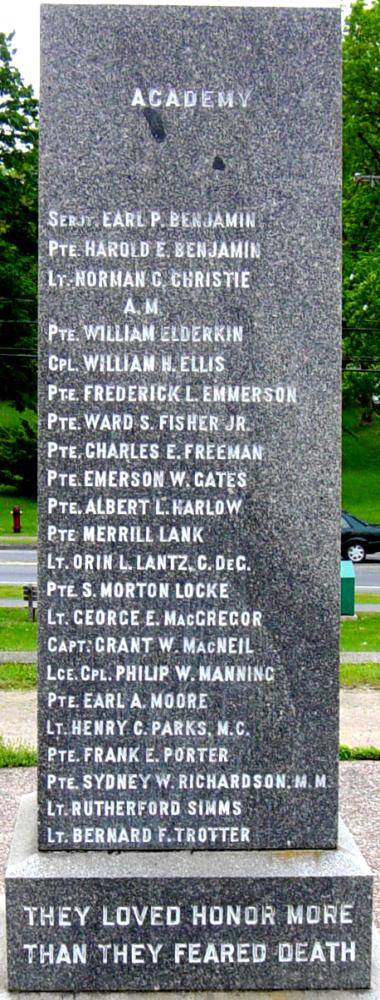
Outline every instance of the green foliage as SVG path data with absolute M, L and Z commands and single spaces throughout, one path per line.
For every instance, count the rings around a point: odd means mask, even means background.
M 32 88 L 24 84 L 17 68 L 13 66 L 12 35 L 0 34 L 0 269 L 0 349 L 2 378 L 0 392 L 0 398 L 11 400 L 20 408 L 35 406 L 37 361 L 36 356 L 37 273 L 37 191 L 38 169 L 38 102 L 33 96 Z
M 380 524 L 380 417 L 376 412 L 370 425 L 359 426 L 360 408 L 354 410 L 348 409 L 343 412 L 343 464 L 342 487 L 342 506 L 357 517 Z
M 368 592 L 364 592 L 356 590 L 356 603 L 360 603 L 364 604 L 365 603 L 380 604 L 380 595 Z M 0 588 L 0 597 L 1 595 L 1 586 Z
M 351 406 L 346 406 L 342 413 L 342 425 L 343 435 L 345 432 L 352 434 L 358 431 L 361 425 L 361 408 L 357 405 L 349 405 Z
M 364 7 L 364 0 L 356 0 L 346 23 L 346 32 L 343 44 L 343 303 L 343 343 L 344 353 L 343 402 L 359 400 L 366 416 L 370 420 L 372 408 L 372 394 L 380 394 L 380 303 L 379 288 L 380 266 L 380 184 L 356 183 L 355 174 L 380 176 L 380 0 L 374 0 L 371 7 Z
M 31 409 L 20 412 L 9 404 L 3 404 L 0 408 L 0 481 L 5 485 L 9 485 L 28 496 L 36 496 L 37 490 L 37 414 Z
M 339 753 L 340 760 L 380 760 L 380 749 L 372 746 L 366 747 L 357 747 L 351 748 L 344 744 L 340 746 L 340 755 Z
M 37 671 L 36 664 L 12 663 L 8 663 L 0 664 L 0 690 L 33 690 L 36 686 L 36 677 Z
M 25 609 L 0 607 L 0 650 L 7 651 L 34 651 L 36 648 L 37 636 L 37 623 L 29 620 L 27 606 L 25 603 Z
M 1 536 L 7 535 L 7 544 L 12 541 L 19 544 L 20 542 L 20 535 L 12 533 L 12 520 L 11 511 L 14 506 L 18 506 L 22 509 L 21 522 L 21 537 L 24 542 L 25 537 L 31 537 L 34 542 L 37 531 L 37 504 L 34 499 L 28 498 L 15 491 L 12 487 L 8 487 L 0 486 L 0 548 L 1 546 Z M 1 407 L 0 410 L 0 427 L 2 420 Z
M 340 683 L 341 687 L 367 687 L 380 688 L 380 663 L 369 663 L 352 664 L 346 663 L 340 665 Z
M 5 744 L 3 739 L 0 735 L 0 767 L 24 767 L 35 766 L 37 762 L 37 753 L 33 748 L 20 744 L 16 746 Z
M 359 613 L 356 620 L 346 620 L 341 622 L 341 650 L 345 652 L 376 652 L 380 650 L 380 615 L 377 613 Z

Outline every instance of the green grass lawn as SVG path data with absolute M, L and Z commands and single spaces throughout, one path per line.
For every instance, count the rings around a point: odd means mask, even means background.
M 369 521 L 380 522 L 380 418 L 379 414 L 374 414 L 372 424 L 365 426 L 358 426 L 357 415 L 354 410 L 343 412 L 343 464 L 342 487 L 342 506 L 351 513 Z
M 380 663 L 368 663 L 350 664 L 340 664 L 340 687 L 367 687 L 380 688 Z
M 6 744 L 0 735 L 0 768 L 5 767 L 17 767 L 34 766 L 37 762 L 37 751 L 23 744 L 15 745 Z
M 12 547 L 19 548 L 28 546 L 30 548 L 35 548 L 37 544 L 37 535 L 27 535 L 18 533 L 10 535 L 4 534 L 0 534 L 0 549 L 5 547 L 8 548 Z
M 341 650 L 344 652 L 369 652 L 380 651 L 380 614 L 359 613 L 356 620 L 349 620 L 341 622 Z
M 380 748 L 369 746 L 371 747 L 355 747 L 351 748 L 343 744 L 340 747 L 340 760 L 353 760 L 380 760 Z
M 23 599 L 23 586 L 17 585 L 0 585 L 0 599 L 5 599 L 9 598 L 16 599 Z
M 26 498 L 14 493 L 7 487 L 0 487 L 0 546 L 1 544 L 1 539 L 8 535 L 17 542 L 22 540 L 27 537 L 35 538 L 37 532 L 37 504 L 36 500 Z M 13 522 L 11 511 L 14 506 L 18 506 L 22 509 L 21 522 L 21 534 L 14 534 L 12 526 Z
M 380 604 L 380 594 L 376 594 L 363 592 L 355 592 L 355 601 L 358 605 L 358 603 L 363 603 Z
M 37 675 L 37 671 L 36 664 L 12 663 L 0 663 L 0 690 L 30 690 L 36 687 Z
M 25 609 L 13 608 L 0 608 L 0 650 L 5 650 L 24 651 L 35 650 L 37 638 L 37 623 L 28 620 L 26 606 Z

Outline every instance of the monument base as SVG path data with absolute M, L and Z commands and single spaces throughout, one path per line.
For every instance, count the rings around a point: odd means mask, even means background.
M 372 876 L 349 831 L 341 825 L 338 849 L 329 851 L 196 852 L 160 853 L 38 853 L 36 835 L 36 805 L 33 796 L 25 796 L 20 806 L 6 878 L 9 989 L 17 992 L 80 993 L 104 991 L 122 993 L 183 991 L 199 993 L 249 991 L 268 1000 L 268 991 L 283 991 L 281 997 L 303 996 L 304 989 L 319 997 L 353 996 L 351 991 L 370 988 Z M 380 996 L 373 982 L 368 997 Z

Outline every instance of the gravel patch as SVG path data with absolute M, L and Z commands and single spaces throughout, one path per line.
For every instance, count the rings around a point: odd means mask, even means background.
M 36 749 L 37 743 L 37 695 L 35 690 L 0 690 L 0 734 L 6 743 L 18 744 L 23 743 Z
M 352 747 L 362 747 L 371 746 L 380 747 L 380 689 L 363 687 L 361 688 L 342 688 L 340 692 L 340 742 Z
M 0 773 L 0 895 L 4 888 L 4 882 L 5 870 L 14 826 L 20 799 L 24 794 L 35 791 L 37 778 L 37 768 L 1 768 Z
M 351 762 L 347 761 L 340 764 L 340 812 L 351 832 L 354 836 L 375 877 L 374 884 L 374 918 L 376 925 L 380 929 L 380 843 L 379 839 L 380 821 L 380 762 L 375 761 Z

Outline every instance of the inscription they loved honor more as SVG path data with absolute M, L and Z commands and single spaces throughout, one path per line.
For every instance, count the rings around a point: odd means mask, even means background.
M 355 963 L 357 943 L 354 937 L 354 905 L 347 901 L 316 903 L 275 902 L 267 900 L 245 904 L 172 903 L 168 905 L 112 902 L 99 906 L 82 901 L 80 905 L 23 905 L 22 918 L 25 937 L 41 932 L 46 936 L 44 942 L 24 941 L 23 948 L 25 960 L 29 966 L 85 966 L 90 958 L 85 934 L 95 917 L 99 940 L 91 941 L 91 958 L 98 966 L 116 969 L 146 967 L 156 971 L 163 964 L 170 963 L 174 968 L 203 966 L 209 968 L 220 966 L 264 965 L 268 962 L 292 967 L 306 963 L 313 966 Z M 61 937 L 70 934 L 72 941 L 49 941 L 49 930 L 52 937 L 58 931 Z

